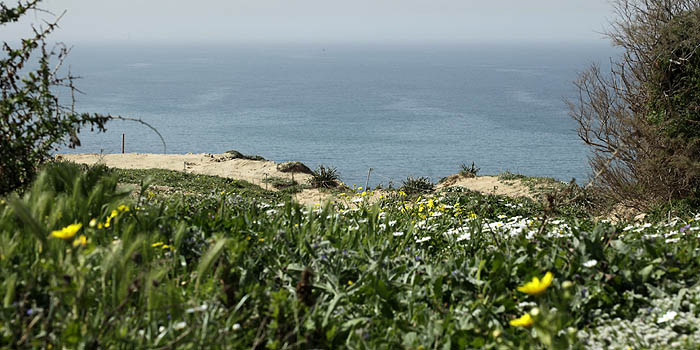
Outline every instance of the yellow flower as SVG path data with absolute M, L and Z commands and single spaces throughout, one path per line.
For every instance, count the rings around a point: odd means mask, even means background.
M 509 323 L 511 326 L 522 327 L 528 327 L 532 325 L 533 324 L 533 320 L 529 313 L 525 314 L 519 318 L 511 320 Z
M 533 295 L 541 294 L 543 292 L 550 286 L 553 280 L 553 275 L 551 272 L 547 272 L 544 277 L 540 280 L 536 275 L 532 280 L 524 285 L 516 288 L 521 292 Z
M 118 215 L 118 211 L 116 210 L 112 210 L 112 211 L 109 217 L 108 216 L 108 220 L 109 220 L 117 216 Z
M 165 249 L 169 249 L 172 250 L 172 246 L 163 244 L 161 248 L 165 250 Z
M 353 285 L 353 281 L 352 280 L 348 280 L 347 284 L 350 286 Z
M 71 238 L 75 236 L 75 234 L 79 231 L 82 226 L 83 225 L 79 223 L 77 224 L 73 224 L 63 228 L 63 229 L 59 230 L 55 230 L 51 232 L 51 236 L 62 239 L 66 240 Z
M 89 225 L 91 228 L 96 226 L 97 225 L 97 221 L 94 217 L 89 223 Z
M 87 245 L 87 239 L 85 235 L 80 235 L 79 238 L 75 239 L 73 242 L 73 246 L 75 247 L 79 246 L 83 246 L 83 247 Z
M 264 238 L 260 238 L 259 241 L 259 242 L 263 242 L 266 240 Z
M 162 242 L 158 242 L 154 243 L 150 246 L 154 247 L 158 247 L 164 245 L 164 243 Z
M 103 228 L 103 224 L 102 223 L 98 223 L 97 227 L 99 228 L 97 229 L 102 229 Z
M 120 205 L 118 208 L 119 211 L 124 212 L 128 212 L 130 210 L 128 206 L 124 205 Z

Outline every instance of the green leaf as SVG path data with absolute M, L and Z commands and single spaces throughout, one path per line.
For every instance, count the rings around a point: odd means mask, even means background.
M 200 262 L 197 269 L 197 274 L 196 289 L 198 289 L 201 281 L 204 276 L 209 272 L 216 261 L 223 251 L 223 250 L 229 239 L 223 238 L 217 241 L 207 252 Z

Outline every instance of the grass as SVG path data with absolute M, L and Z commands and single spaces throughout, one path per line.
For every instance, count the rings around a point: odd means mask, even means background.
M 267 191 L 260 187 L 246 181 L 207 175 L 193 174 L 177 171 L 158 169 L 112 169 L 112 171 L 120 183 L 140 185 L 147 182 L 150 186 L 150 190 L 154 193 L 160 193 L 167 196 L 176 193 L 188 195 L 201 195 L 220 194 L 221 192 L 237 194 L 246 197 L 252 197 L 270 201 L 283 201 L 291 198 L 289 193 L 285 192 L 279 192 Z
M 0 289 L 3 295 L 0 316 L 0 346 L 11 348 L 179 348 L 329 349 L 458 348 L 514 349 L 657 348 L 695 349 L 699 343 L 700 261 L 697 218 L 630 225 L 590 220 L 588 216 L 560 215 L 542 220 L 543 207 L 534 201 L 480 194 L 457 188 L 414 196 L 398 191 L 371 205 L 362 194 L 351 208 L 340 204 L 304 207 L 248 184 L 211 177 L 156 171 L 108 171 L 62 164 L 48 168 L 22 196 L 12 195 L 0 201 Z M 141 183 L 146 177 L 177 190 L 158 196 L 148 196 L 149 186 L 139 186 L 136 197 L 119 189 L 117 182 Z M 554 280 L 536 296 L 517 289 L 550 271 Z M 83 225 L 73 238 L 59 239 L 50 234 L 75 223 Z M 533 322 L 526 329 L 509 323 L 527 313 Z

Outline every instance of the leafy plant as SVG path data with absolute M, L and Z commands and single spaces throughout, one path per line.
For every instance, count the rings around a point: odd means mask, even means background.
M 338 186 L 340 177 L 338 172 L 335 167 L 326 167 L 322 165 L 318 165 L 320 166 L 311 174 L 311 178 L 309 179 L 309 183 L 312 187 L 317 188 L 334 188 Z
M 467 166 L 467 165 L 463 163 L 460 165 L 460 169 L 459 174 L 463 176 L 463 177 L 472 178 L 477 176 L 480 170 L 481 169 L 476 167 L 474 162 L 472 162 L 471 166 Z
M 419 177 L 415 178 L 410 176 L 403 180 L 400 189 L 401 190 L 408 194 L 421 194 L 430 193 L 435 190 L 435 185 L 429 178 L 425 177 Z

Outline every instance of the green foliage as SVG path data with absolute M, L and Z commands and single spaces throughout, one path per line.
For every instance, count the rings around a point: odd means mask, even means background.
M 700 118 L 697 113 L 700 108 L 700 55 L 697 48 L 700 43 L 700 7 L 695 10 L 679 14 L 670 20 L 661 27 L 657 44 L 653 47 L 652 51 L 657 60 L 650 73 L 652 82 L 649 86 L 650 100 L 650 112 L 649 119 L 663 131 L 665 135 L 671 139 L 680 138 L 689 143 L 696 143 L 700 136 Z
M 480 170 L 481 169 L 476 167 L 474 162 L 472 162 L 471 166 L 468 166 L 464 163 L 460 165 L 460 169 L 459 174 L 465 177 L 472 178 L 477 176 Z
M 64 46 L 58 46 L 52 49 L 48 49 L 47 38 L 58 27 L 55 22 L 46 24 L 45 28 L 35 30 L 32 37 L 22 40 L 20 47 L 14 48 L 6 42 L 3 47 L 3 56 L 0 60 L 0 137 L 2 143 L 0 150 L 0 194 L 4 194 L 27 184 L 35 175 L 37 165 L 49 158 L 50 152 L 65 143 L 71 148 L 80 145 L 77 135 L 81 128 L 87 125 L 104 132 L 104 125 L 111 117 L 96 115 L 75 113 L 73 106 L 65 106 L 59 101 L 55 90 L 62 86 L 74 92 L 73 76 L 59 76 L 57 72 L 69 50 Z M 29 10 L 36 9 L 39 1 L 24 1 L 11 8 L 4 4 L 0 8 L 0 26 L 16 21 Z
M 326 167 L 320 164 L 316 171 L 311 174 L 311 178 L 309 180 L 309 184 L 314 188 L 335 188 L 339 186 L 340 175 L 335 167 Z
M 688 318 L 700 300 L 691 287 L 699 283 L 700 243 L 691 233 L 700 228 L 695 221 L 628 226 L 589 221 L 585 218 L 565 217 L 543 222 L 537 219 L 543 209 L 535 202 L 480 194 L 457 188 L 408 201 L 407 196 L 395 196 L 374 206 L 362 201 L 353 208 L 336 205 L 313 209 L 286 202 L 212 191 L 189 197 L 130 196 L 117 186 L 118 172 L 61 162 L 47 167 L 22 197 L 11 195 L 0 203 L 0 347 L 105 348 L 135 347 L 304 349 L 309 348 L 581 348 L 594 341 L 624 343 L 635 338 L 607 338 L 607 325 L 616 320 L 656 319 L 674 309 Z M 661 343 L 685 336 L 696 340 L 696 329 L 678 320 L 668 324 L 656 323 Z M 555 281 L 541 295 L 533 296 L 517 291 L 517 287 L 550 270 Z M 52 231 L 77 223 L 83 225 L 74 237 L 64 240 L 50 236 Z M 529 330 L 510 325 L 510 320 L 530 312 L 534 322 Z M 659 297 L 678 301 L 661 303 Z M 600 334 L 594 339 L 583 335 Z
M 433 192 L 435 189 L 435 185 L 429 178 L 425 177 L 419 177 L 415 178 L 410 176 L 403 180 L 402 181 L 402 185 L 400 188 L 400 190 L 408 194 L 424 194 Z
M 176 193 L 187 195 L 207 195 L 225 193 L 259 198 L 271 201 L 289 199 L 289 194 L 284 192 L 280 193 L 278 192 L 266 191 L 258 186 L 242 180 L 238 180 L 216 176 L 187 174 L 183 172 L 160 169 L 110 169 L 116 176 L 120 183 L 139 185 L 145 183 L 153 186 L 151 189 L 152 193 L 162 193 L 166 195 L 170 195 Z

